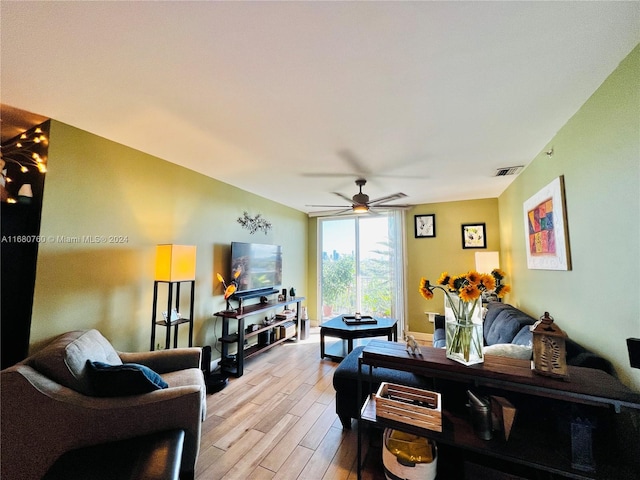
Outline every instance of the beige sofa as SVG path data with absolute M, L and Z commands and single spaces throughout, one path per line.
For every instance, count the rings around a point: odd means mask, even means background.
M 1 464 L 2 478 L 23 480 L 40 479 L 60 455 L 67 451 L 85 446 L 105 443 L 171 429 L 183 429 L 185 433 L 181 470 L 181 478 L 193 477 L 200 444 L 201 423 L 205 416 L 206 400 L 206 388 L 200 367 L 201 349 L 193 347 L 142 353 L 119 353 L 97 330 L 65 332 L 42 350 L 19 363 L 0 372 L 1 414 Z M 145 365 L 158 373 L 169 386 L 147 393 L 124 396 L 102 397 L 95 396 L 95 384 L 87 360 L 103 362 L 112 365 L 123 363 L 135 363 Z

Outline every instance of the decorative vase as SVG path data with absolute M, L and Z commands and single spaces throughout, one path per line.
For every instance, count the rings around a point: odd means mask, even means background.
M 451 302 L 457 302 L 457 308 L 452 305 L 449 306 L 450 312 L 445 307 L 446 354 L 447 358 L 456 361 L 465 365 L 472 365 L 484 362 L 483 353 L 483 327 L 481 313 L 477 313 L 473 303 L 461 301 L 458 297 L 452 296 Z

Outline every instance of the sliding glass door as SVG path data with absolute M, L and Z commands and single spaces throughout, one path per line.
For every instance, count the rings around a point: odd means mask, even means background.
M 366 315 L 396 318 L 399 322 L 398 329 L 401 333 L 404 318 L 403 251 L 402 212 L 390 212 L 386 214 L 361 216 L 333 217 L 319 219 L 319 244 L 321 252 L 319 270 L 321 274 L 320 295 L 322 308 L 321 317 L 324 321 L 341 314 L 353 314 L 357 312 Z

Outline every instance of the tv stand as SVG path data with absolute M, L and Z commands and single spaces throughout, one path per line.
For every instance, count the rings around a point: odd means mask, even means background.
M 222 335 L 220 339 L 222 345 L 222 349 L 220 362 L 221 372 L 238 377 L 243 376 L 244 360 L 269 349 L 294 337 L 284 337 L 264 345 L 257 344 L 245 347 L 245 341 L 262 333 L 268 332 L 292 320 L 281 320 L 268 325 L 262 326 L 250 332 L 245 332 L 245 317 L 256 315 L 281 307 L 285 307 L 292 304 L 297 304 L 295 321 L 296 325 L 295 339 L 297 343 L 301 330 L 301 302 L 306 299 L 303 297 L 293 297 L 283 301 L 269 301 L 265 303 L 258 303 L 245 306 L 240 303 L 239 309 L 232 311 L 220 311 L 213 315 L 222 319 Z M 279 292 L 275 291 L 250 292 L 252 296 L 244 296 L 243 298 L 255 298 Z M 234 358 L 229 351 L 229 346 L 235 344 L 237 349 Z M 230 324 L 233 320 L 237 321 L 236 332 L 230 331 Z

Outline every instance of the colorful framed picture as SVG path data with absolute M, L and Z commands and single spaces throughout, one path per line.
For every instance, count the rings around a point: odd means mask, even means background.
M 527 265 L 529 269 L 558 270 L 570 270 L 571 266 L 564 193 L 564 177 L 560 176 L 547 185 L 523 203 L 524 219 L 524 226 L 526 242 Z
M 473 224 L 462 224 L 462 249 L 479 248 L 487 248 L 486 239 L 486 223 L 475 223 Z
M 414 215 L 415 227 L 415 238 L 432 238 L 436 236 L 435 218 L 435 214 L 429 214 L 425 215 Z

